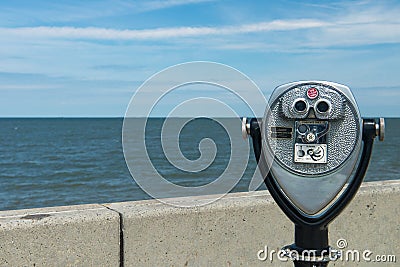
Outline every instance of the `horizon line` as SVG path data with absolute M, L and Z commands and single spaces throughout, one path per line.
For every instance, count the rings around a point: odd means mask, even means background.
M 148 116 L 150 117 L 142 116 L 135 117 L 115 116 L 0 116 L 0 119 L 119 119 L 132 118 L 136 119 L 153 118 L 182 118 L 186 119 L 191 118 L 195 119 L 196 118 L 233 118 L 254 117 L 252 116 L 228 117 L 227 116 L 215 117 L 211 117 L 199 116 L 195 117 L 191 116 L 176 116 L 172 117 L 162 116 Z M 394 119 L 400 119 L 400 116 L 383 116 L 383 118 Z M 362 118 L 380 118 L 380 116 L 362 116 Z M 259 118 L 263 118 L 261 117 L 256 117 Z

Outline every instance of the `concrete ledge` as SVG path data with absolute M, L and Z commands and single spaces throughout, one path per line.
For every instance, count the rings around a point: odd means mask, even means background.
M 11 211 L 0 211 L 0 266 L 119 266 L 120 250 L 119 241 L 120 233 L 119 215 L 103 206 L 94 204 L 95 205 L 86 205 Z
M 331 245 L 336 245 L 336 241 L 342 238 L 346 239 L 348 245 L 345 250 L 358 250 L 360 251 L 369 250 L 373 252 L 372 259 L 377 255 L 396 255 L 397 263 L 385 263 L 367 262 L 354 263 L 340 262 L 332 263 L 328 266 L 399 266 L 400 254 L 400 181 L 394 179 L 393 181 L 375 182 L 364 183 L 357 194 L 355 198 L 339 217 L 329 227 Z
M 108 206 L 122 214 L 123 220 L 124 256 L 126 266 L 294 266 L 291 262 L 285 263 L 279 262 L 276 258 L 273 262 L 257 260 L 257 252 L 265 248 L 278 250 L 284 245 L 293 243 L 293 225 L 280 210 L 266 191 L 246 193 L 233 193 L 209 205 L 193 208 L 179 208 L 168 206 L 155 200 L 108 204 Z M 394 254 L 400 257 L 400 229 L 399 225 L 400 181 L 395 181 L 364 183 L 356 197 L 349 206 L 330 226 L 330 244 L 335 247 L 337 239 L 344 238 L 348 241 L 348 249 L 371 250 L 375 254 Z M 180 198 L 175 200 L 186 206 L 194 202 L 207 202 L 207 196 L 192 198 Z M 364 263 L 335 262 L 329 266 L 377 266 L 377 263 Z M 383 266 L 391 266 L 387 263 Z
M 269 252 L 273 249 L 278 251 L 282 246 L 293 243 L 293 225 L 280 210 L 266 191 L 245 193 L 236 193 L 230 194 L 211 204 L 192 208 L 179 208 L 167 205 L 155 200 L 119 203 L 86 205 L 0 212 L 0 266 L 7 266 L 244 266 L 294 266 L 291 262 L 279 262 L 275 254 L 274 261 L 260 261 L 257 257 L 258 252 L 268 246 Z M 396 255 L 398 262 L 400 255 L 400 207 L 400 181 L 364 183 L 356 197 L 349 206 L 330 226 L 330 245 L 336 248 L 336 241 L 340 238 L 346 239 L 348 245 L 345 249 L 370 250 L 375 255 Z M 208 203 L 211 196 L 178 198 L 173 201 L 185 206 L 195 203 Z M 329 264 L 329 266 L 396 266 L 396 263 L 379 264 L 371 262 L 339 262 Z

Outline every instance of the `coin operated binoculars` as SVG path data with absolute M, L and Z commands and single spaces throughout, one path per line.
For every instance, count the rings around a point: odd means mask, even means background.
M 278 205 L 295 225 L 295 243 L 282 248 L 293 261 L 295 266 L 326 266 L 331 258 L 340 258 L 340 253 L 328 245 L 328 225 L 347 205 L 353 198 L 361 184 L 368 166 L 375 137 L 383 141 L 385 128 L 384 119 L 362 119 L 355 100 L 349 88 L 340 84 L 322 81 L 303 81 L 286 84 L 276 88 L 270 97 L 269 105 L 262 120 L 243 118 L 242 131 L 244 136 L 251 135 L 256 159 L 265 183 L 270 193 Z

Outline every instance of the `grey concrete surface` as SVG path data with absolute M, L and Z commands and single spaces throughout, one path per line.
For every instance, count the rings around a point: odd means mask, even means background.
M 294 266 L 291 262 L 280 262 L 275 252 L 272 263 L 269 258 L 261 262 L 256 255 L 265 256 L 264 251 L 267 246 L 269 256 L 272 250 L 278 251 L 282 246 L 293 243 L 293 225 L 280 210 L 266 190 L 248 193 L 236 193 L 230 194 L 211 204 L 189 208 L 180 208 L 164 204 L 156 200 L 119 203 L 85 205 L 10 211 L 0 211 L 0 266 L 120 266 L 120 257 L 123 256 L 123 266 Z M 330 226 L 330 245 L 337 248 L 336 241 L 345 238 L 347 245 L 342 252 L 358 250 L 361 257 L 359 262 L 336 261 L 328 266 L 397 266 L 400 259 L 400 207 L 400 181 L 364 183 L 354 200 Z M 368 256 L 372 260 L 378 255 L 395 255 L 398 263 L 386 263 L 366 262 L 362 258 L 362 253 L 367 250 L 372 252 Z M 185 206 L 208 203 L 211 196 L 176 198 L 173 203 Z M 120 246 L 121 237 L 124 245 Z
M 294 266 L 291 262 L 280 262 L 275 254 L 273 261 L 260 261 L 256 254 L 267 246 L 270 254 L 272 249 L 277 250 L 285 245 L 293 243 L 293 225 L 280 210 L 266 191 L 259 192 L 230 194 L 212 204 L 194 208 L 179 208 L 166 205 L 155 200 L 107 204 L 107 206 L 121 213 L 123 217 L 124 260 L 125 266 Z M 371 259 L 379 254 L 397 255 L 397 261 L 400 261 L 400 230 L 399 225 L 400 181 L 395 181 L 365 183 L 353 201 L 337 219 L 330 225 L 330 245 L 336 248 L 336 241 L 342 238 L 346 239 L 348 246 L 343 250 L 346 254 L 346 249 L 356 249 L 362 252 L 367 249 L 372 251 Z M 339 261 L 328 266 L 396 266 L 395 263 L 380 264 L 371 262 L 365 262 L 361 258 L 360 262 L 345 262 Z M 194 202 L 207 202 L 208 196 L 192 198 L 182 198 L 176 199 L 176 203 L 187 205 Z
M 120 233 L 119 214 L 99 205 L 85 205 L 10 211 L 0 211 L 0 266 L 119 266 L 120 252 L 119 239 Z
M 400 266 L 400 181 L 387 181 L 383 182 L 374 182 L 364 183 L 357 194 L 355 198 L 346 209 L 331 225 L 329 229 L 330 233 L 331 246 L 335 245 L 338 240 L 344 238 L 347 242 L 348 246 L 342 251 L 349 254 L 351 260 L 350 250 L 357 250 L 361 253 L 371 250 L 372 254 L 369 258 L 375 261 L 375 256 L 384 255 L 395 255 L 397 259 L 397 263 L 385 263 L 360 261 L 360 263 L 340 261 L 331 264 L 328 266 Z

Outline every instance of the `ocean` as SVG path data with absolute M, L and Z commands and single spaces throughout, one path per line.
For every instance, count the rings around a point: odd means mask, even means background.
M 139 187 L 131 176 L 124 159 L 122 144 L 122 118 L 1 118 L 0 123 L 0 210 L 18 209 L 90 203 L 104 203 L 148 199 L 152 198 Z M 200 140 L 207 137 L 213 140 L 217 149 L 215 159 L 209 167 L 199 172 L 191 172 L 179 170 L 167 160 L 161 149 L 160 135 L 163 119 L 152 118 L 148 120 L 146 141 L 149 156 L 154 167 L 170 182 L 183 186 L 196 186 L 208 184 L 218 178 L 228 165 L 230 154 L 230 139 L 223 127 L 208 119 L 200 119 L 193 121 L 182 129 L 179 142 L 183 155 L 192 160 L 201 156 L 198 147 Z M 397 138 L 400 138 L 400 119 L 386 119 L 386 138 L 384 142 L 375 142 L 372 158 L 365 181 L 400 179 L 400 145 Z M 247 191 L 256 167 L 252 148 L 244 174 L 232 192 Z M 240 134 L 240 121 L 236 119 L 225 119 L 230 123 L 237 125 L 238 134 Z M 138 163 L 137 167 L 139 172 L 142 165 Z M 265 189 L 264 185 L 259 189 Z

